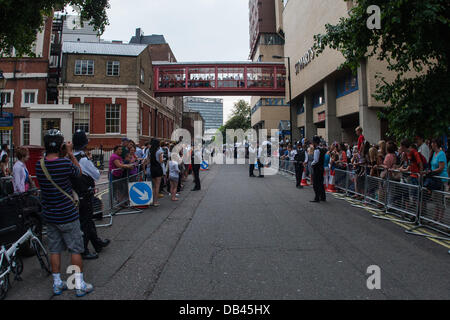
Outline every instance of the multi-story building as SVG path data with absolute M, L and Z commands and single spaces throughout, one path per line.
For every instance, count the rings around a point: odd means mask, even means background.
M 105 148 L 110 148 L 119 143 L 123 137 L 144 143 L 152 137 L 164 139 L 169 139 L 174 128 L 174 118 L 173 111 L 153 97 L 153 72 L 151 55 L 149 46 L 140 44 L 69 42 L 63 42 L 63 72 L 62 83 L 59 87 L 59 99 L 65 104 L 73 104 L 75 111 L 73 118 L 74 129 L 82 129 L 89 133 L 90 147 L 97 147 L 101 145 Z
M 370 58 L 362 62 L 356 75 L 347 70 L 337 70 L 344 61 L 342 54 L 336 50 L 327 49 L 317 57 L 312 47 L 314 43 L 313 35 L 325 32 L 325 23 L 336 24 L 340 18 L 348 15 L 348 11 L 353 4 L 352 1 L 309 0 L 299 1 L 284 1 L 282 20 L 286 43 L 284 47 L 285 55 L 290 57 L 292 62 L 290 71 L 292 91 L 292 113 L 297 115 L 293 119 L 293 126 L 298 128 L 302 135 L 310 138 L 316 134 L 323 136 L 328 142 L 341 141 L 355 141 L 356 137 L 354 130 L 358 125 L 362 126 L 366 138 L 369 142 L 374 143 L 383 138 L 387 129 L 387 124 L 377 118 L 377 112 L 386 107 L 380 102 L 375 100 L 372 96 L 376 89 L 376 85 L 380 80 L 376 78 L 376 73 L 381 73 L 389 82 L 395 75 L 387 70 L 386 63 Z
M 63 21 L 63 41 L 69 41 L 74 42 L 72 41 L 85 42 L 101 42 L 101 38 L 97 31 L 95 31 L 92 25 L 88 22 L 80 23 L 80 16 L 76 15 L 65 15 Z
M 204 136 L 205 128 L 205 123 L 204 119 L 200 113 L 200 112 L 188 109 L 184 109 L 186 110 L 183 112 L 182 128 L 190 132 L 191 138 L 191 142 L 192 142 L 197 138 L 196 133 L 201 135 L 202 137 Z M 201 130 L 201 132 L 195 132 L 196 125 L 198 126 L 196 130 Z M 201 124 L 200 126 L 198 123 L 199 121 Z
M 223 125 L 223 99 L 212 98 L 190 97 L 184 97 L 184 104 L 185 112 L 191 110 L 199 112 L 204 120 L 204 126 L 206 131 L 211 130 L 216 130 Z
M 4 143 L 12 143 L 16 146 L 30 144 L 30 115 L 29 108 L 36 105 L 47 103 L 47 86 L 49 66 L 50 48 L 52 29 L 52 18 L 45 18 L 44 24 L 42 28 L 38 33 L 32 49 L 36 57 L 16 57 L 15 49 L 11 48 L 10 52 L 3 52 L 0 57 L 0 69 L 6 79 L 6 87 L 0 90 L 0 94 L 3 104 L 3 111 L 12 113 L 14 116 L 12 135 L 12 142 L 10 138 L 12 132 L 6 131 L 0 131 L 1 139 Z
M 280 62 L 280 58 L 274 58 L 274 56 L 284 57 L 284 42 L 282 28 L 277 28 L 277 5 L 279 1 L 273 0 L 249 0 L 250 41 L 250 60 L 257 62 Z M 278 129 L 281 122 L 290 120 L 289 109 L 287 102 L 284 98 L 276 97 L 269 97 L 253 96 L 251 99 L 252 112 L 251 110 L 251 124 L 254 129 L 267 129 L 270 136 L 272 129 Z
M 163 35 L 156 35 L 154 34 L 145 36 L 141 28 L 137 28 L 134 36 L 130 40 L 130 44 L 144 44 L 149 45 L 150 52 L 153 62 L 177 62 L 177 59 L 172 51 L 170 46 L 166 41 Z M 183 107 L 183 101 L 182 97 L 158 97 L 157 99 L 163 104 L 167 106 L 174 111 L 174 128 L 176 129 L 182 127 Z

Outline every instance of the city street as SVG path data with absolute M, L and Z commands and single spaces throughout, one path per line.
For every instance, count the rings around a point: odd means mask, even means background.
M 308 202 L 313 199 L 312 187 L 297 190 L 292 180 L 280 175 L 249 179 L 247 165 L 213 165 L 209 171 L 201 173 L 202 191 L 192 192 L 192 176 L 187 183 L 178 203 L 173 203 L 166 195 L 158 208 L 151 207 L 140 214 L 114 217 L 113 227 L 99 229 L 100 236 L 111 239 L 111 244 L 101 253 L 99 260 L 85 261 L 85 280 L 94 284 L 95 291 L 82 299 L 326 299 L 447 299 L 450 291 L 450 257 L 446 248 L 425 238 L 406 234 L 403 228 L 391 222 L 372 218 L 368 211 L 357 208 L 328 194 L 327 202 L 318 204 Z M 34 256 L 24 260 L 23 282 L 14 281 L 6 299 L 77 299 L 71 290 L 58 297 L 52 297 L 52 276 L 44 277 Z M 367 286 L 367 268 L 374 265 L 381 267 L 381 289 L 369 290 Z M 67 254 L 63 260 L 63 270 L 69 262 Z M 62 272 L 63 279 L 68 277 Z

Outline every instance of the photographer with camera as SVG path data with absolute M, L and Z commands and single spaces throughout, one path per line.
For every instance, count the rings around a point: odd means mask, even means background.
M 77 208 L 78 202 L 73 195 L 72 185 L 70 179 L 80 177 L 82 173 L 79 163 L 73 153 L 73 147 L 70 142 L 64 143 L 64 138 L 61 132 L 55 129 L 51 129 L 44 135 L 45 155 L 36 165 L 36 175 L 40 186 L 44 220 L 47 224 L 47 230 L 48 248 L 50 253 L 51 267 L 53 275 L 53 291 L 54 295 L 60 295 L 67 287 L 66 283 L 62 281 L 60 275 L 61 252 L 67 248 L 71 254 L 71 264 L 77 266 L 78 269 L 75 274 L 75 280 L 76 296 L 81 297 L 93 291 L 93 286 L 83 280 L 83 261 L 81 255 L 84 251 L 83 237 L 80 226 L 79 215 Z M 61 157 L 61 153 L 66 153 L 68 158 Z
M 95 181 L 98 181 L 100 177 L 100 172 L 86 155 L 86 147 L 89 141 L 84 131 L 79 130 L 73 134 L 73 146 L 75 150 L 74 155 L 80 165 L 82 172 L 81 176 L 72 180 L 72 184 L 79 197 L 80 203 L 79 211 L 81 228 L 83 233 L 84 247 L 83 259 L 94 259 L 98 258 L 98 253 L 111 242 L 107 239 L 103 240 L 98 237 L 97 232 L 93 218 L 93 204 L 95 189 Z M 96 252 L 92 253 L 89 250 L 88 245 L 91 242 Z

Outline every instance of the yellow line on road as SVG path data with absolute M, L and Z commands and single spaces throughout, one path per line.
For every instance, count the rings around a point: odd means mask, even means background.
M 432 238 L 424 236 L 426 238 L 448 249 L 450 249 L 450 242 L 442 240 Z M 332 195 L 337 199 L 343 199 L 347 201 L 349 203 L 355 205 L 359 205 L 363 206 L 363 204 L 355 201 L 352 199 L 345 196 L 334 194 Z M 407 230 L 410 230 L 410 226 L 397 221 L 387 220 Z M 415 230 L 417 230 L 421 233 L 426 234 L 432 236 L 439 236 L 439 235 L 429 231 L 423 230 L 423 228 L 419 228 Z M 369 208 L 362 208 L 374 215 L 378 216 L 382 215 L 380 213 L 373 210 Z M 391 215 L 387 214 L 383 216 L 385 216 L 392 219 L 397 219 L 397 218 Z

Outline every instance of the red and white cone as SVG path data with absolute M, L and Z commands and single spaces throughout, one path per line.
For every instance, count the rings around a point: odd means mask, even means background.
M 309 186 L 309 185 L 306 178 L 306 168 L 304 168 L 302 176 L 301 185 L 302 186 Z
M 324 186 L 325 190 L 327 190 L 329 185 L 330 169 L 329 167 L 325 167 L 324 170 L 324 175 L 323 173 L 324 179 Z
M 329 192 L 334 193 L 338 191 L 336 190 L 335 185 L 335 172 L 336 171 L 332 170 L 330 172 L 330 177 L 329 182 L 330 180 L 327 190 L 326 188 L 327 192 Z

